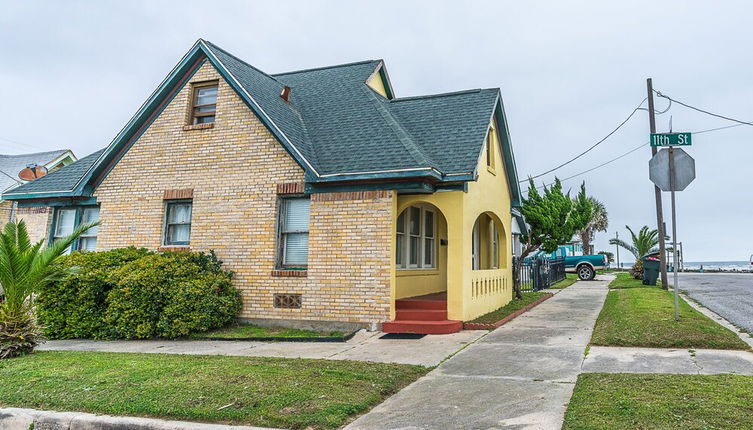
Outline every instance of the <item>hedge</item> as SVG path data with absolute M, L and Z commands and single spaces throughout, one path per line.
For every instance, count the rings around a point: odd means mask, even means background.
M 41 291 L 37 299 L 39 320 L 48 338 L 55 339 L 85 338 L 92 339 L 126 339 L 175 338 L 224 326 L 234 321 L 241 308 L 241 294 L 231 285 L 232 273 L 222 269 L 221 263 L 213 253 L 170 252 L 158 253 L 132 247 L 102 252 L 73 253 L 60 261 L 68 273 Z

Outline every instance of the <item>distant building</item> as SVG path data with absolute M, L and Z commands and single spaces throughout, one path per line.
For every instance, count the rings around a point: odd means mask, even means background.
M 37 241 L 47 236 L 48 207 L 22 208 L 15 207 L 10 200 L 3 200 L 1 194 L 27 182 L 18 177 L 19 172 L 32 164 L 46 167 L 49 173 L 76 162 L 78 160 L 70 149 L 62 149 L 51 151 L 12 155 L 6 155 L 0 154 L 0 226 L 14 218 L 23 219 L 26 223 L 33 240 Z

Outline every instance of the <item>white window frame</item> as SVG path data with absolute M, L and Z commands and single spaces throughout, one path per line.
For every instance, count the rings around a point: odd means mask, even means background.
M 435 270 L 438 266 L 438 232 L 437 228 L 438 224 L 438 211 L 431 207 L 420 205 L 411 205 L 404 209 L 396 221 L 396 230 L 395 228 L 396 240 L 395 245 L 398 246 L 398 242 L 397 237 L 403 236 L 403 244 L 402 255 L 399 254 L 396 248 L 395 262 L 397 270 Z M 412 234 L 410 231 L 410 223 L 411 209 L 416 208 L 420 210 L 419 221 L 419 234 Z M 410 264 L 410 245 L 412 237 L 418 239 L 417 264 Z M 427 240 L 433 241 L 431 260 L 431 264 L 425 264 L 425 253 Z M 426 236 L 426 214 L 431 212 L 432 218 L 433 236 Z M 398 232 L 397 224 L 401 215 L 403 218 L 403 233 Z M 397 260 L 398 256 L 402 256 L 402 261 Z

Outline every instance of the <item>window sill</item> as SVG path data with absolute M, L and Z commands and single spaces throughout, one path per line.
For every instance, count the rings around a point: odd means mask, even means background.
M 214 128 L 215 123 L 213 122 L 211 123 L 194 124 L 188 125 L 184 125 L 183 127 L 183 131 L 200 130 L 206 129 L 210 129 Z
M 402 269 L 398 268 L 396 271 L 396 277 L 413 276 L 423 276 L 438 275 L 440 270 L 436 269 Z
M 493 175 L 497 176 L 496 175 L 496 170 L 493 168 L 489 166 L 487 166 L 487 171 Z
M 272 270 L 271 276 L 276 277 L 307 277 L 307 270 L 301 270 L 299 269 L 297 270 L 279 269 L 277 270 Z
M 192 250 L 191 249 L 190 245 L 171 245 L 167 246 L 161 246 L 156 249 L 160 252 L 189 252 Z

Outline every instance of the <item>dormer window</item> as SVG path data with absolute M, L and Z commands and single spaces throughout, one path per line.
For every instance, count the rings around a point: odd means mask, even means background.
M 218 81 L 207 82 L 197 83 L 193 84 L 193 89 L 191 113 L 191 125 L 213 123 L 215 120 L 217 95 L 218 93 Z

